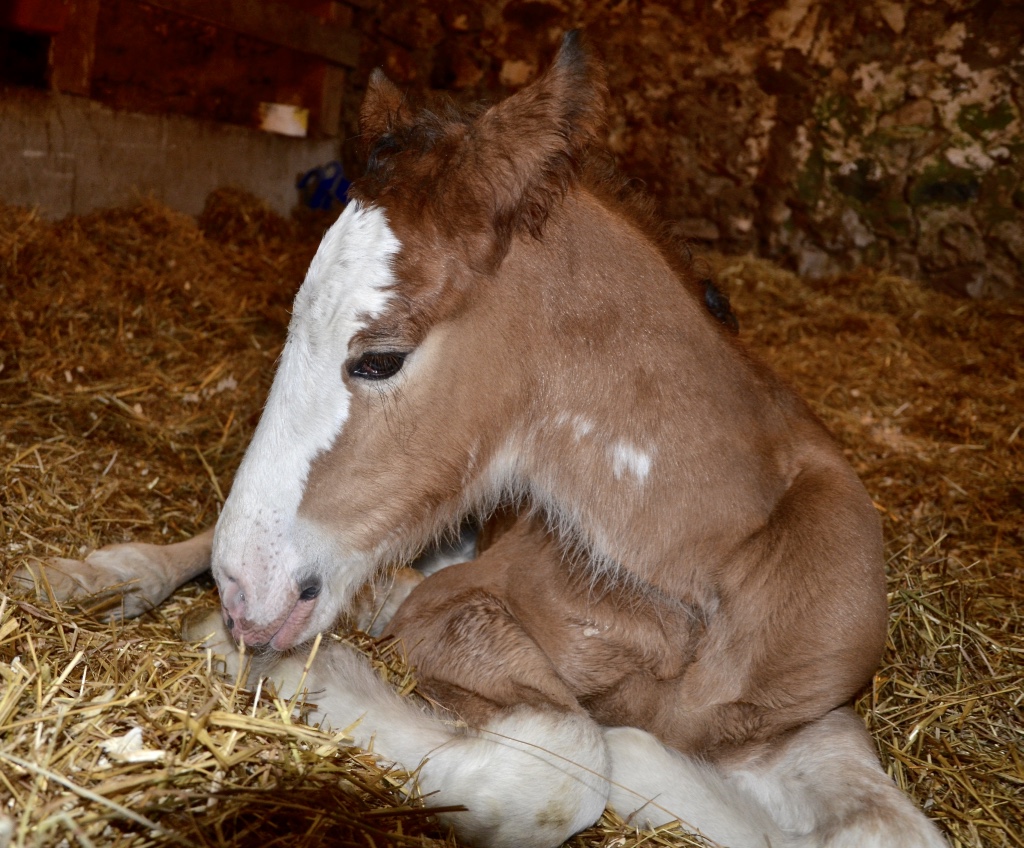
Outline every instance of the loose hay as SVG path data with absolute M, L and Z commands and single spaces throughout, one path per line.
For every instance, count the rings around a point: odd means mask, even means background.
M 798 387 L 842 441 L 886 520 L 893 622 L 884 666 L 859 704 L 897 781 L 942 824 L 957 846 L 1024 846 L 1022 739 L 1022 552 L 1024 545 L 1024 400 L 1020 390 L 1024 308 L 953 300 L 898 278 L 864 272 L 813 285 L 755 259 L 713 258 L 712 263 L 740 316 L 743 335 Z M 316 234 L 272 215 L 251 198 L 223 191 L 211 198 L 200 224 L 154 203 L 48 224 L 27 210 L 0 207 L 0 374 L 3 573 L 29 558 L 80 555 L 93 547 L 130 538 L 158 542 L 184 539 L 212 523 L 257 418 L 283 339 L 290 301 L 316 246 Z M 210 674 L 211 657 L 179 641 L 180 620 L 187 612 L 214 601 L 210 582 L 199 581 L 141 620 L 106 625 L 83 613 L 7 596 L 0 603 L 0 845 L 451 845 L 420 806 L 401 794 L 405 776 L 381 768 L 370 756 L 346 748 L 344 734 L 330 735 L 300 723 L 301 707 Z M 699 845 L 675 828 L 639 835 L 610 815 L 570 843 L 578 848 Z

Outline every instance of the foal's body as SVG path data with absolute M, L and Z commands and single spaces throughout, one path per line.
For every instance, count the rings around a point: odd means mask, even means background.
M 533 331 L 514 364 L 488 355 L 489 338 L 460 340 L 452 359 L 474 364 L 483 384 L 504 379 L 529 388 L 514 410 L 493 410 L 505 422 L 515 467 L 505 472 L 530 481 L 528 493 L 553 524 L 570 528 L 561 539 L 534 541 L 545 576 L 526 580 L 513 559 L 497 569 L 507 586 L 500 594 L 528 620 L 536 639 L 562 643 L 566 605 L 588 600 L 582 589 L 550 591 L 569 561 L 588 561 L 574 582 L 617 597 L 622 606 L 700 624 L 668 627 L 669 641 L 652 649 L 668 664 L 659 672 L 638 669 L 624 690 L 585 696 L 606 722 L 644 726 L 676 749 L 713 755 L 720 747 L 770 737 L 842 705 L 869 680 L 882 651 L 886 614 L 880 523 L 872 503 L 835 444 L 804 405 L 771 374 L 749 360 L 664 262 L 647 278 L 642 300 L 614 296 L 637 266 L 651 268 L 649 238 L 642 230 L 611 226 L 614 210 L 582 190 L 550 214 L 542 245 L 513 243 L 501 269 L 514 284 L 497 286 L 486 302 L 488 330 L 501 338 L 521 323 Z M 590 268 L 586 287 L 544 285 L 545 280 L 571 280 L 582 255 Z M 552 593 L 546 609 L 529 614 L 541 591 Z M 459 569 L 471 581 L 475 567 Z
M 371 149 L 369 173 L 352 188 L 355 200 L 325 238 L 302 289 L 267 408 L 213 536 L 161 550 L 123 547 L 103 554 L 109 572 L 126 578 L 150 556 L 165 566 L 142 590 L 148 601 L 210 560 L 222 594 L 224 639 L 287 650 L 331 626 L 374 572 L 415 552 L 446 528 L 512 500 L 521 518 L 474 562 L 442 570 L 413 589 L 386 628 L 402 641 L 442 714 L 426 713 L 391 693 L 357 656 L 338 644 L 325 647 L 307 682 L 324 720 L 342 728 L 363 717 L 355 740 L 419 772 L 420 783 L 437 801 L 469 808 L 447 818 L 463 839 L 482 845 L 553 846 L 596 819 L 607 803 L 644 824 L 679 818 L 733 847 L 941 846 L 936 832 L 882 774 L 862 727 L 845 704 L 870 678 L 883 648 L 886 614 L 881 532 L 873 504 L 833 442 L 799 398 L 741 350 L 704 307 L 691 277 L 606 183 L 588 177 L 582 164 L 602 125 L 602 85 L 595 64 L 569 38 L 553 68 L 534 85 L 478 116 L 414 113 L 384 78 L 373 78 L 361 118 Z M 271 671 L 282 687 L 297 685 L 302 660 L 286 659 Z

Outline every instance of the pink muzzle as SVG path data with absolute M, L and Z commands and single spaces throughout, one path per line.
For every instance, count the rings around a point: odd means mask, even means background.
M 312 593 L 308 588 L 304 591 L 295 590 L 292 594 L 291 602 L 278 617 L 268 622 L 254 621 L 247 617 L 245 594 L 237 582 L 231 580 L 221 592 L 222 614 L 225 624 L 236 641 L 252 648 L 268 647 L 277 651 L 286 651 L 298 644 L 303 630 L 315 608 L 319 591 Z

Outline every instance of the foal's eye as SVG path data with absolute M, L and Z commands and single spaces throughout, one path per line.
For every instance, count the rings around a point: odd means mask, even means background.
M 350 376 L 366 380 L 385 380 L 400 372 L 407 354 L 399 352 L 370 352 L 364 354 L 354 361 L 348 364 L 347 369 Z

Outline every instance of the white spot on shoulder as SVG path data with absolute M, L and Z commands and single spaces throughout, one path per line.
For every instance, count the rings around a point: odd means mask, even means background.
M 593 420 L 581 414 L 572 414 L 565 412 L 560 412 L 555 419 L 555 424 L 571 428 L 573 432 L 575 439 L 578 442 L 593 432 L 595 428 L 595 424 Z
M 588 418 L 578 415 L 573 417 L 573 427 L 578 441 L 588 435 L 594 430 L 594 422 Z
M 648 477 L 652 467 L 652 458 L 651 454 L 642 450 L 635 445 L 623 440 L 618 440 L 611 447 L 612 466 L 614 475 L 617 480 L 621 480 L 627 472 L 642 483 Z

